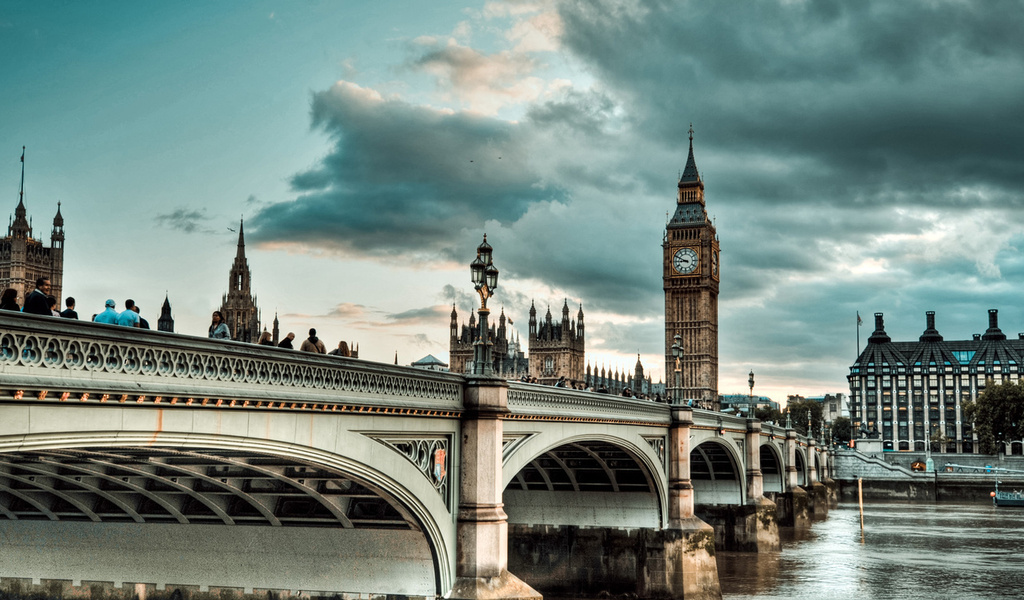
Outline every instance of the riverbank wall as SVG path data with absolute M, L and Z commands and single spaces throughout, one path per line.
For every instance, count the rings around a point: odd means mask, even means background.
M 865 501 L 949 502 L 966 503 L 991 503 L 991 493 L 995 488 L 997 475 L 1001 488 L 1009 490 L 1024 490 L 1024 473 L 1009 473 L 994 471 L 978 472 L 958 466 L 947 466 L 947 463 L 966 466 L 993 467 L 1024 471 L 1024 460 L 1019 457 L 1004 457 L 977 455 L 931 455 L 936 470 L 932 472 L 913 471 L 908 467 L 915 462 L 925 462 L 924 453 L 901 453 L 890 456 L 865 454 L 848 449 L 835 453 L 835 479 L 839 486 L 839 494 L 842 501 L 858 501 L 858 480 L 860 480 Z

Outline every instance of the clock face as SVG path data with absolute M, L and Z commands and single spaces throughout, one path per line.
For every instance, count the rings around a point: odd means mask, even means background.
M 698 262 L 698 256 L 696 251 L 691 248 L 680 248 L 675 254 L 673 260 L 673 265 L 676 271 L 681 274 L 690 274 L 697 270 Z
M 712 263 L 712 275 L 717 278 L 719 275 L 719 256 L 717 251 L 713 251 L 711 259 Z

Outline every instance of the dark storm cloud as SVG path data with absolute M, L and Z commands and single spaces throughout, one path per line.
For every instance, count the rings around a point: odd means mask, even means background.
M 159 225 L 187 233 L 210 233 L 213 231 L 206 226 L 207 217 L 205 209 L 197 210 L 193 210 L 185 208 L 178 208 L 170 212 L 157 215 L 154 219 Z
M 920 336 L 924 310 L 937 310 L 956 340 L 984 326 L 985 308 L 1000 308 L 1007 322 L 1024 331 L 1024 314 L 1011 315 L 1024 267 L 1020 252 L 1024 202 L 1024 13 L 1022 2 L 770 2 L 742 3 L 582 0 L 559 2 L 563 47 L 593 75 L 592 87 L 542 95 L 515 121 L 415 106 L 344 82 L 313 96 L 312 124 L 331 138 L 331 150 L 317 165 L 292 177 L 295 199 L 266 206 L 254 220 L 254 239 L 326 247 L 366 256 L 438 257 L 468 264 L 482 232 L 487 231 L 503 281 L 497 297 L 522 324 L 530 301 L 508 285 L 518 279 L 536 281 L 587 309 L 635 317 L 635 325 L 603 324 L 587 336 L 608 350 L 657 352 L 662 340 L 654 323 L 662 312 L 661 247 L 665 211 L 674 207 L 676 177 L 686 158 L 687 130 L 694 123 L 696 161 L 707 184 L 708 212 L 715 221 L 722 244 L 721 354 L 744 382 L 749 365 L 776 362 L 778 373 L 802 380 L 842 381 L 855 345 L 854 315 L 882 311 L 903 340 Z M 500 56 L 432 45 L 405 66 L 440 70 L 446 89 L 503 90 L 533 62 L 510 61 L 492 78 L 476 65 L 502 64 Z M 472 292 L 451 288 L 441 298 L 457 305 L 462 322 L 478 303 Z M 561 300 L 535 297 L 540 314 Z
M 736 155 L 737 161 L 721 178 L 746 191 L 761 188 L 766 198 L 799 197 L 834 203 L 885 204 L 894 185 L 919 193 L 908 201 L 931 206 L 957 204 L 949 185 L 1021 186 L 1024 172 L 1019 166 L 1024 149 L 1024 48 L 1018 41 L 1024 32 L 1024 12 L 1020 2 L 969 3 L 955 2 L 817 2 L 761 3 L 633 2 L 631 10 L 616 9 L 621 2 L 585 2 L 563 3 L 564 43 L 599 72 L 604 82 L 630 98 L 631 112 L 641 117 L 648 135 L 681 140 L 690 121 L 697 123 L 701 148 Z M 807 171 L 745 174 L 743 162 L 760 156 L 784 163 L 803 161 Z M 846 193 L 824 195 L 815 191 L 842 191 Z
M 253 220 L 255 241 L 287 242 L 338 249 L 350 253 L 373 256 L 450 251 L 454 235 L 466 227 L 478 228 L 487 219 L 512 222 L 521 216 L 532 203 L 565 195 L 559 188 L 546 185 L 530 165 L 528 142 L 515 123 L 464 113 L 454 113 L 410 105 L 343 82 L 312 97 L 312 125 L 328 134 L 334 143 L 330 153 L 313 168 L 293 177 L 292 186 L 299 195 L 294 201 L 276 203 L 262 209 Z

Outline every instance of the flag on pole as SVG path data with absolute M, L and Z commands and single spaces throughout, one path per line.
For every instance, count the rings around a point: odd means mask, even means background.
M 862 320 L 859 314 L 859 311 L 857 311 L 857 325 L 858 327 L 862 325 Z

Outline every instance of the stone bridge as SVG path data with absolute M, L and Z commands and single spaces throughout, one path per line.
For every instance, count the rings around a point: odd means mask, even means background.
M 162 591 L 232 589 L 242 593 L 383 594 L 412 597 L 500 598 L 631 593 L 644 597 L 719 598 L 714 546 L 758 551 L 778 548 L 777 523 L 794 523 L 828 507 L 820 482 L 828 475 L 814 443 L 789 430 L 723 414 L 601 394 L 452 374 L 174 334 L 6 312 L 0 314 L 0 573 L 6 586 L 83 588 L 157 595 Z

